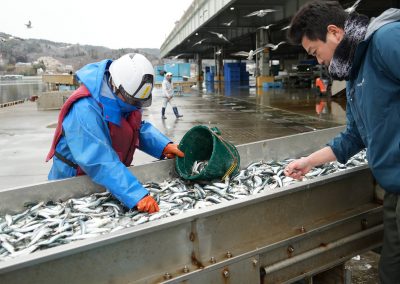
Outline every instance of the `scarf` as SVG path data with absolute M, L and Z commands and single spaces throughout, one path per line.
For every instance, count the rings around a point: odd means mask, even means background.
M 329 66 L 329 72 L 334 80 L 348 80 L 349 78 L 351 68 L 356 49 L 358 45 L 365 37 L 366 32 L 368 27 L 369 21 L 368 17 L 355 13 L 351 13 L 345 22 L 344 29 L 344 36 L 342 40 L 338 45 L 334 53 L 333 57 Z

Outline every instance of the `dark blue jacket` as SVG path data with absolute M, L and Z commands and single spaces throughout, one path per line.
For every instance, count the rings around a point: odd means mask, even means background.
M 347 85 L 347 127 L 345 131 L 337 136 L 329 143 L 338 161 L 344 163 L 352 156 L 362 149 L 367 147 L 367 157 L 370 168 L 378 183 L 387 191 L 400 193 L 400 21 L 400 10 L 394 9 L 389 9 L 370 23 L 365 40 L 358 45 L 350 74 L 350 79 Z

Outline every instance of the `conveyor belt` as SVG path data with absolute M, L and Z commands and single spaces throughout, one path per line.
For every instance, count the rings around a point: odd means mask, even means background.
M 291 281 L 325 270 L 355 255 L 380 245 L 382 237 L 382 207 L 374 201 L 373 178 L 367 166 L 359 167 L 243 199 L 229 202 L 147 223 L 91 239 L 79 241 L 8 260 L 0 263 L 0 283 L 54 283 L 56 278 L 58 283 L 156 283 L 164 281 L 168 283 L 179 283 L 183 281 L 196 283 L 259 283 L 260 277 L 268 283 Z M 22 211 L 24 203 L 33 201 L 62 200 L 103 190 L 96 186 L 85 176 L 67 180 L 52 182 L 0 191 L 0 214 Z M 322 146 L 342 128 L 337 128 L 307 133 L 238 146 L 243 166 L 255 160 L 276 160 L 304 155 Z M 160 181 L 175 175 L 172 161 L 163 161 L 132 168 L 133 173 L 143 182 L 154 180 Z

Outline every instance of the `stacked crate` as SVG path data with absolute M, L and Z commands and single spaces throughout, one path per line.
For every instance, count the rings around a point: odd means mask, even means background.
M 249 85 L 249 74 L 246 70 L 246 63 L 225 63 L 224 66 L 224 77 L 225 81 L 230 82 L 240 82 L 240 85 Z
M 214 66 L 206 66 L 205 69 L 205 78 L 206 82 L 214 82 L 214 77 L 215 75 L 214 68 L 215 70 Z
M 249 72 L 246 71 L 246 63 L 240 63 L 240 85 L 249 85 Z
M 240 63 L 225 63 L 224 66 L 224 78 L 226 82 L 239 82 L 240 80 Z

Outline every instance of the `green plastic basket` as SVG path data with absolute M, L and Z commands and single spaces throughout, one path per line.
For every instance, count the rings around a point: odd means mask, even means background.
M 204 180 L 223 179 L 227 176 L 234 175 L 238 173 L 240 166 L 240 159 L 239 154 L 235 146 L 222 138 L 218 129 L 200 125 L 194 127 L 187 132 L 182 139 L 178 147 L 185 153 L 185 157 L 181 158 L 177 157 L 175 162 L 177 172 L 183 179 L 190 180 Z M 195 161 L 208 161 L 208 163 L 200 173 L 196 174 L 192 174 L 192 168 Z

